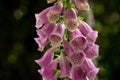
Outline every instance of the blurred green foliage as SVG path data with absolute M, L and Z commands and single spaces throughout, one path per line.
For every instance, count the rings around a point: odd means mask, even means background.
M 39 12 L 52 4 L 48 4 L 47 5 L 46 0 L 0 0 L 0 80 L 42 80 L 40 75 L 39 75 L 37 71 L 39 67 L 34 61 L 34 60 L 39 58 L 43 54 L 37 50 L 38 47 L 33 38 L 37 37 L 35 29 L 35 19 L 34 14 Z M 120 0 L 105 0 L 107 1 L 99 0 L 89 0 L 95 20 L 95 24 L 93 28 L 99 31 L 99 35 L 96 43 L 100 45 L 99 57 L 96 60 L 96 64 L 99 68 L 100 66 L 100 71 L 98 75 L 98 80 L 114 80 L 117 78 L 119 79 L 120 58 L 120 9 Z

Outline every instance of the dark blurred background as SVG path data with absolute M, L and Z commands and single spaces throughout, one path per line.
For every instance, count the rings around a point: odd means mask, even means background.
M 47 7 L 52 5 L 53 4 L 48 4 L 47 5 L 46 0 L 0 0 L 0 80 L 42 80 L 40 75 L 39 75 L 37 71 L 40 67 L 33 61 L 38 58 L 43 54 L 37 50 L 38 47 L 33 38 L 37 37 L 36 32 L 35 23 L 35 19 L 34 14 L 39 12 Z M 91 4 L 92 11 L 94 15 L 95 21 L 94 29 L 99 31 L 99 35 L 96 43 L 100 45 L 99 57 L 96 60 L 96 65 L 101 68 L 97 78 L 96 80 L 115 80 L 117 77 L 119 80 L 120 56 L 120 4 L 119 6 L 120 0 L 103 0 L 89 0 L 90 6 Z

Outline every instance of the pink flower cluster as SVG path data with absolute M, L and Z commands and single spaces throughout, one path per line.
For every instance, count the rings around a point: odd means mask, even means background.
M 51 45 L 49 48 L 41 58 L 34 61 L 42 68 L 37 71 L 42 75 L 43 79 L 44 80 L 56 80 L 59 78 L 63 79 L 64 80 L 94 80 L 96 76 L 96 75 L 99 71 L 99 68 L 96 67 L 92 61 L 94 59 L 98 56 L 99 47 L 95 42 L 98 35 L 98 32 L 93 30 L 85 21 L 79 20 L 77 14 L 76 9 L 83 10 L 89 10 L 89 5 L 87 1 L 85 0 L 57 0 L 59 1 L 53 0 L 47 0 L 48 3 L 51 3 L 56 2 L 54 5 L 48 8 L 37 14 L 35 14 L 36 20 L 36 26 L 37 30 L 36 31 L 38 36 L 35 40 L 39 47 L 38 49 L 39 51 L 43 51 L 46 46 L 50 44 Z M 68 4 L 74 4 L 76 8 L 77 9 L 73 8 L 69 5 Z M 66 3 L 65 5 L 65 1 L 69 1 L 69 3 Z

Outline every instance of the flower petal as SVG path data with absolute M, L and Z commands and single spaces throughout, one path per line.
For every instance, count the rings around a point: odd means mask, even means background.
M 52 46 L 56 47 L 60 46 L 60 45 L 63 40 L 63 39 L 65 28 L 64 24 L 59 23 L 55 28 L 51 35 L 50 35 L 49 39 L 51 42 Z
M 40 59 L 34 61 L 38 64 L 39 64 L 39 66 L 43 67 L 47 67 L 52 60 L 54 56 L 54 50 L 55 49 L 52 48 L 48 49 L 45 53 Z
M 73 32 L 71 32 L 71 38 L 70 45 L 74 51 L 78 53 L 79 52 L 80 52 L 86 47 L 87 43 L 87 42 L 86 38 L 82 35 L 80 31 L 78 29 Z
M 79 28 L 82 34 L 85 36 L 89 33 L 93 31 L 91 27 L 85 22 L 84 21 L 80 21 L 80 28 Z
M 80 10 L 89 10 L 90 7 L 87 1 L 88 0 L 74 0 L 76 7 Z
M 72 80 L 87 80 L 86 76 L 82 69 L 81 70 L 80 66 L 73 66 L 70 73 L 71 75 Z
M 70 71 L 71 67 L 70 69 L 70 64 L 66 57 L 62 54 L 64 53 L 61 53 L 60 58 L 60 74 L 61 72 L 60 77 L 63 78 L 71 76 L 70 75 Z
M 41 26 L 42 28 L 42 25 L 48 22 L 47 16 L 48 10 L 49 12 L 50 7 L 46 9 L 37 14 L 35 14 L 36 22 L 35 28 L 36 27 L 38 30 Z
M 87 58 L 92 59 L 97 57 L 98 55 L 99 50 L 99 46 L 97 44 L 93 44 L 91 45 L 86 45 L 88 46 L 84 49 L 84 53 L 85 53 Z

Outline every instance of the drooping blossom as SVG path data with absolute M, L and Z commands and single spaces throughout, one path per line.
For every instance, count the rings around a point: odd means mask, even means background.
M 56 76 L 58 76 L 56 72 L 55 71 L 57 67 L 57 62 L 58 64 L 57 59 L 54 59 L 56 60 L 52 60 L 46 67 L 43 67 L 39 70 L 37 71 L 42 75 L 43 79 L 44 80 L 57 80 L 58 77 Z
M 87 1 L 88 0 L 73 0 L 76 6 L 79 10 L 89 10 L 90 7 Z
M 89 80 L 94 80 L 96 76 L 96 75 L 99 71 L 99 68 L 95 67 L 94 63 L 89 59 L 86 58 L 82 65 L 81 64 L 81 69 L 85 71 L 85 73 Z
M 44 25 L 44 24 L 48 22 L 47 14 L 50 9 L 50 8 L 51 7 L 47 8 L 39 13 L 37 14 L 35 14 L 36 22 L 35 28 L 36 27 L 38 29 Z
M 60 65 L 59 63 L 60 67 L 60 76 L 61 78 L 65 78 L 70 76 L 70 71 L 71 69 L 70 64 L 66 57 L 63 53 L 61 53 L 60 58 Z
M 60 46 L 62 41 L 63 41 L 64 31 L 65 33 L 65 27 L 63 23 L 59 23 L 59 25 L 58 23 L 56 27 L 55 25 L 55 27 L 49 38 L 49 39 L 51 42 L 52 46 L 56 47 Z
M 50 34 L 52 33 L 55 27 L 55 25 L 50 23 L 47 23 L 40 29 L 35 30 L 37 31 L 37 35 L 40 37 L 36 38 L 35 39 L 35 40 L 37 43 L 39 47 L 38 49 L 39 51 L 43 51 L 43 50 L 48 43 L 50 42 L 49 39 Z
M 80 66 L 73 66 L 70 73 L 71 77 L 72 80 L 87 80 L 86 76 L 83 69 L 82 70 Z
M 99 46 L 96 44 L 89 44 L 91 45 L 88 44 L 86 48 L 83 50 L 86 55 L 87 58 L 92 59 L 96 58 L 98 56 Z
M 79 28 L 81 32 L 84 36 L 86 36 L 94 30 L 86 23 L 87 22 L 81 21 L 80 22 Z
M 45 68 L 46 67 L 49 65 L 49 62 L 50 64 L 53 59 L 54 55 L 54 48 L 49 48 L 51 49 L 48 49 L 45 53 L 40 59 L 34 61 L 38 64 L 38 65 Z
M 82 33 L 77 29 L 73 32 L 71 32 L 70 37 L 71 35 L 70 45 L 75 52 L 80 52 L 86 47 L 87 43 L 86 37 L 82 35 Z
M 85 59 L 85 55 L 84 52 L 80 51 L 82 52 L 75 52 L 71 47 L 67 41 L 64 41 L 64 48 L 66 53 L 68 57 L 67 57 L 71 64 L 74 65 L 82 65 L 82 63 L 83 63 Z
M 73 31 L 77 29 L 79 25 L 79 23 L 77 19 L 77 15 L 74 9 L 73 8 L 69 8 L 66 12 L 65 16 L 66 18 L 66 22 L 65 20 L 66 27 L 67 27 L 69 31 Z
M 56 2 L 53 6 L 52 6 L 47 14 L 48 20 L 50 23 L 57 23 L 55 22 L 59 19 L 61 12 L 62 14 L 63 5 L 61 1 Z

